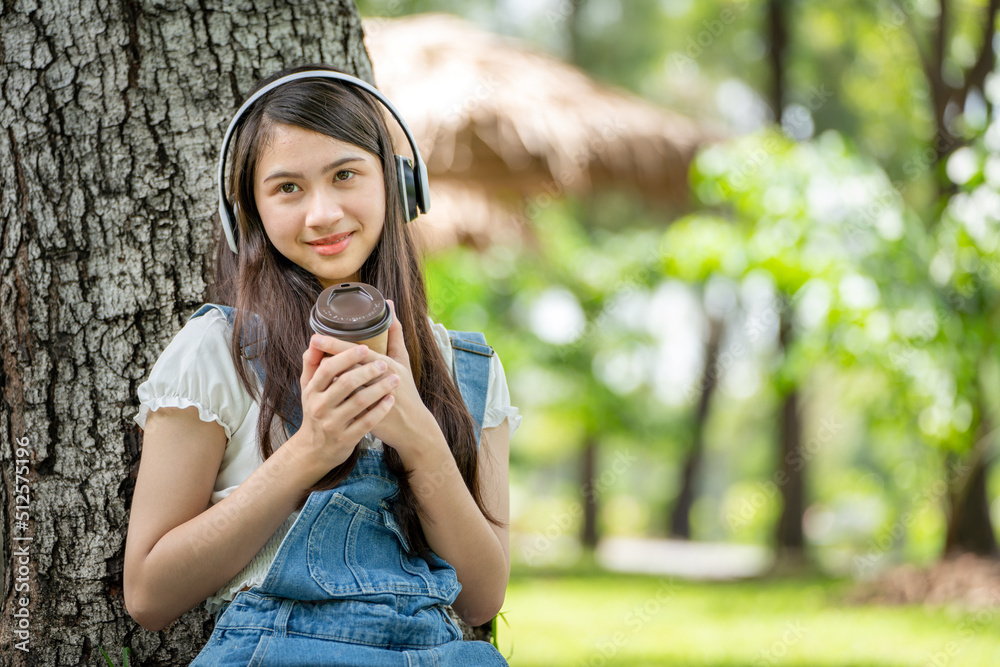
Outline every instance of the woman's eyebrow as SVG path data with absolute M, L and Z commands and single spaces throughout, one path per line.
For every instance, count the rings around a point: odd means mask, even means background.
M 363 161 L 363 158 L 359 156 L 346 156 L 331 163 L 324 168 L 321 173 L 325 174 L 342 166 L 348 163 L 358 161 Z M 281 170 L 271 173 L 261 182 L 265 183 L 276 178 L 288 178 L 295 179 L 304 177 L 302 173 Z

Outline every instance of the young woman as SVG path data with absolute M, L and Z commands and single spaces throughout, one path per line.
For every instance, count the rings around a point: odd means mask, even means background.
M 279 72 L 256 86 L 263 94 L 234 118 L 226 200 L 236 222 L 218 244 L 214 301 L 230 308 L 203 308 L 175 336 L 140 387 L 138 423 L 144 430 L 142 458 L 132 504 L 125 558 L 125 602 L 132 617 L 145 628 L 158 631 L 203 601 L 216 616 L 216 631 L 193 665 L 503 665 L 505 660 L 486 642 L 466 642 L 444 607 L 449 604 L 471 626 L 489 621 L 501 609 L 509 574 L 508 443 L 521 418 L 511 404 L 501 364 L 488 346 L 477 349 L 489 362 L 480 378 L 486 403 L 481 415 L 472 416 L 452 375 L 457 354 L 444 327 L 429 320 L 421 268 L 405 221 L 414 215 L 379 102 L 364 84 L 321 65 Z M 394 310 L 386 354 L 309 331 L 309 311 L 324 288 L 348 280 L 376 285 Z

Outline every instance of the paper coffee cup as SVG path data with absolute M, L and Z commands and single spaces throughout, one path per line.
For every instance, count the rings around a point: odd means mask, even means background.
M 369 284 L 354 282 L 348 282 L 335 285 L 325 289 L 318 297 L 310 316 L 310 327 L 317 333 L 334 337 L 349 342 L 366 345 L 371 349 L 381 354 L 386 354 L 387 348 L 388 331 L 392 321 L 392 312 L 379 290 Z

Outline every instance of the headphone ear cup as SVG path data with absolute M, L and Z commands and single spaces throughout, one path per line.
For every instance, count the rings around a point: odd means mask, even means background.
M 407 158 L 399 155 L 395 155 L 400 195 L 403 208 L 403 212 L 406 217 L 407 222 L 412 221 L 418 217 L 417 194 L 414 173 L 411 161 Z

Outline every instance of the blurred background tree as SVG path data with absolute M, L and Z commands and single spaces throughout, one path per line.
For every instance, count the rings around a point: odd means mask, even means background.
M 442 317 L 454 325 L 483 328 L 502 351 L 516 397 L 531 413 L 512 453 L 515 469 L 534 487 L 522 489 L 518 528 L 546 545 L 557 535 L 574 552 L 572 530 L 592 546 L 602 522 L 611 535 L 632 533 L 769 543 L 792 563 L 812 558 L 833 571 L 863 574 L 900 559 L 924 561 L 946 553 L 996 554 L 991 507 L 1000 480 L 990 467 L 1000 374 L 996 363 L 998 131 L 992 126 L 997 1 L 826 3 L 813 0 L 494 2 L 360 1 L 363 15 L 386 18 L 424 11 L 448 11 L 571 60 L 594 77 L 706 122 L 720 124 L 738 141 L 704 150 L 692 171 L 692 212 L 681 219 L 619 191 L 531 207 L 531 242 L 521 247 L 490 249 L 473 260 L 460 250 L 430 257 Z M 601 472 L 628 443 L 641 444 L 641 462 L 600 485 Z M 566 464 L 572 452 L 583 453 L 583 480 Z M 562 315 L 558 326 L 545 321 L 547 309 Z M 606 500 L 598 514 L 595 486 Z

